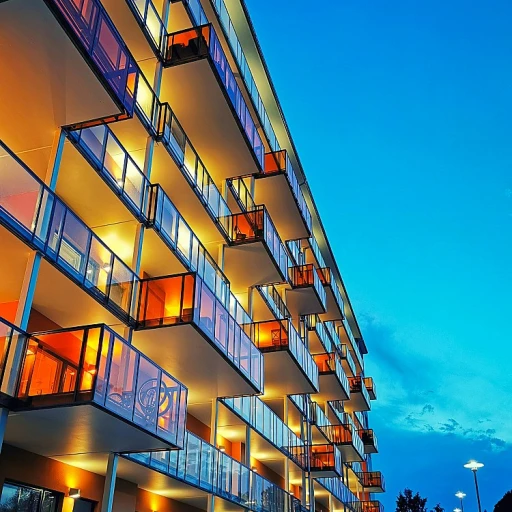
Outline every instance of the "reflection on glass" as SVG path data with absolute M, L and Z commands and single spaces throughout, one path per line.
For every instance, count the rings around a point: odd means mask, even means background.
M 28 402 L 32 407 L 93 402 L 120 416 L 176 446 L 182 446 L 186 413 L 187 390 L 182 384 L 165 372 L 105 325 L 73 329 L 69 329 L 36 334 L 29 339 L 21 367 L 17 397 Z
M 263 356 L 236 320 L 199 276 L 195 273 L 184 274 L 141 280 L 141 292 L 138 310 L 138 322 L 140 328 L 150 328 L 183 324 L 188 323 L 194 323 L 232 364 L 260 390 L 263 384 Z

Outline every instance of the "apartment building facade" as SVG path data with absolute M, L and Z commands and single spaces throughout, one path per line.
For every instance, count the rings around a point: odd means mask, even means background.
M 40 512 L 137 511 L 372 512 L 383 510 L 376 494 L 385 490 L 383 476 L 372 468 L 371 455 L 379 451 L 368 413 L 377 394 L 374 382 L 364 371 L 366 346 L 287 126 L 243 0 L 0 0 L 0 419 L 0 510 Z

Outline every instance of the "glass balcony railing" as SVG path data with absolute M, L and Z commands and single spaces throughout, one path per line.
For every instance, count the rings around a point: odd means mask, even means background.
M 133 115 L 135 87 L 137 82 L 138 67 L 135 61 L 99 0 L 89 0 L 85 2 L 78 2 L 74 0 L 51 0 L 49 3 L 52 9 L 58 13 L 60 19 L 64 21 L 69 29 L 92 61 L 96 69 L 129 115 Z
M 273 313 L 277 320 L 283 320 L 292 316 L 288 309 L 286 305 L 274 285 L 257 285 L 256 288 L 269 308 Z
M 151 185 L 151 206 L 149 214 L 149 224 L 160 236 L 165 243 L 189 271 L 196 272 L 205 284 L 213 291 L 224 307 L 229 308 L 230 298 L 230 283 L 219 267 L 171 201 L 159 184 Z M 242 308 L 238 303 L 237 308 Z M 245 313 L 244 318 L 249 315 Z
M 310 472 L 325 472 L 334 473 L 339 476 L 342 476 L 342 459 L 341 454 L 335 446 L 331 444 L 326 444 L 322 445 L 314 445 L 310 447 L 309 460 Z
M 343 344 L 342 344 L 337 347 L 337 349 L 338 353 L 342 360 L 345 360 L 353 375 L 357 374 L 355 363 L 351 353 L 347 345 Z
M 246 179 L 250 179 L 250 177 L 242 177 L 238 178 L 228 178 L 226 181 L 228 187 L 231 191 L 238 205 L 243 212 L 251 211 L 256 209 L 257 205 L 256 205 L 252 196 L 246 183 Z
M 346 445 L 352 445 L 361 457 L 363 457 L 365 452 L 363 443 L 353 423 L 350 419 L 344 419 L 345 423 L 338 425 L 319 425 L 320 429 L 329 440 L 334 444 L 339 446 Z
M 362 356 L 357 343 L 350 327 L 345 317 L 338 329 L 343 329 L 343 331 L 350 344 L 352 351 L 356 358 L 357 362 L 362 369 L 363 365 Z
M 361 471 L 356 473 L 364 489 L 365 488 L 378 488 L 385 492 L 385 483 L 383 475 L 380 471 Z
M 311 415 L 311 402 L 310 395 L 306 394 L 304 395 L 288 395 L 288 397 L 298 410 L 304 418 L 309 420 Z
M 313 356 L 316 364 L 319 370 L 320 375 L 324 374 L 334 374 L 343 391 L 346 396 L 350 396 L 351 389 L 349 385 L 349 381 L 342 367 L 340 360 L 336 353 L 328 353 L 326 354 L 318 354 Z
M 289 272 L 289 276 L 290 282 L 293 288 L 298 288 L 313 287 L 317 294 L 325 310 L 326 303 L 326 293 L 316 270 L 312 264 L 308 264 L 306 265 L 290 267 Z
M 67 137 L 113 191 L 120 196 L 123 202 L 142 223 L 148 219 L 146 214 L 150 188 L 150 184 L 145 175 L 109 127 L 103 123 L 94 127 L 81 129 L 74 131 L 66 131 Z
M 192 272 L 178 275 L 146 279 L 141 280 L 141 290 L 137 316 L 139 329 L 162 327 L 184 324 L 194 324 L 228 361 L 259 389 L 263 388 L 263 357 L 261 353 L 235 319 L 210 289 L 196 273 Z
M 366 403 L 370 406 L 370 398 L 367 389 L 361 376 L 349 377 L 350 391 L 352 393 L 361 393 Z
M 161 140 L 196 193 L 205 206 L 215 222 L 220 218 L 230 215 L 231 212 L 228 206 L 198 155 L 173 112 L 168 103 L 164 103 L 161 107 L 158 122 L 158 140 Z
M 305 264 L 305 256 L 302 250 L 300 240 L 287 240 L 286 245 L 291 256 L 294 266 L 300 266 Z
M 311 236 L 308 241 L 309 241 L 309 245 L 312 251 L 312 252 L 317 264 L 317 268 L 326 268 L 327 266 L 321 252 L 315 237 Z
M 156 365 L 104 324 L 35 334 L 28 341 L 21 367 L 17 396 L 30 408 L 87 403 L 93 403 L 178 447 L 182 448 L 185 427 L 187 390 L 183 385 Z
M 363 444 L 366 449 L 365 451 L 368 453 L 378 453 L 378 441 L 373 429 L 363 429 L 358 431 Z
M 221 402 L 264 438 L 292 460 L 302 469 L 306 471 L 307 466 L 304 443 L 262 400 L 255 396 L 245 397 L 227 398 L 221 399 Z
M 345 510 L 353 512 L 361 512 L 355 509 L 359 503 L 359 500 L 357 498 L 343 482 L 340 478 L 318 478 L 314 480 L 321 485 L 333 495 L 337 499 L 344 504 Z
M 11 364 L 17 354 L 21 354 L 26 351 L 29 335 L 0 316 L 0 404 L 5 397 L 13 397 L 16 393 L 16 386 L 17 378 L 14 378 L 10 371 Z
M 289 266 L 289 257 L 273 223 L 266 209 L 263 205 L 258 205 L 255 210 L 247 212 L 232 214 L 219 220 L 224 227 L 229 239 L 232 244 L 239 244 L 257 242 L 263 242 L 269 251 L 284 280 L 286 280 Z
M 332 275 L 331 269 L 328 267 L 318 269 L 319 276 L 321 281 L 324 286 L 329 286 L 331 289 L 334 296 L 336 302 L 341 313 L 341 317 L 345 316 L 344 315 L 344 302 L 340 291 L 337 283 Z
M 376 385 L 372 377 L 364 377 L 364 384 L 368 392 L 370 399 L 375 400 L 377 397 Z
M 125 454 L 122 456 L 185 483 L 241 506 L 246 510 L 257 512 L 287 512 L 294 509 L 297 500 L 284 490 L 269 481 L 236 460 L 190 432 L 186 432 L 184 449 L 180 450 Z
M 318 368 L 313 357 L 310 353 L 293 324 L 290 320 L 269 320 L 271 321 L 257 322 L 249 325 L 252 340 L 262 353 L 268 352 L 287 351 L 291 354 L 297 365 L 306 376 L 313 387 L 318 390 Z
M 384 512 L 384 508 L 383 505 L 378 501 L 374 500 L 372 501 L 362 501 L 358 504 L 360 508 L 356 511 L 359 512 Z
M 311 234 L 312 230 L 312 217 L 292 166 L 287 153 L 285 150 L 275 152 L 265 154 L 264 174 L 267 175 L 277 173 L 284 173 L 287 179 L 305 224 Z
M 188 8 L 192 18 L 193 24 L 196 26 L 200 26 L 208 23 L 208 19 L 201 4 L 200 0 L 182 0 L 183 2 Z M 181 0 L 172 0 L 172 2 L 176 2 Z
M 164 47 L 166 32 L 165 26 L 158 11 L 151 0 L 127 0 L 128 4 L 154 50 L 159 53 L 163 52 Z
M 326 328 L 324 324 L 316 314 L 311 314 L 303 317 L 305 326 L 308 331 L 315 332 L 321 343 L 326 353 L 330 353 L 334 352 L 334 345 L 329 336 Z
M 47 259 L 124 321 L 131 323 L 131 299 L 138 281 L 136 274 L 126 265 L 36 176 L 16 157 L 0 144 L 0 220 L 24 240 L 42 252 Z
M 264 146 L 246 103 L 216 33 L 211 24 L 196 27 L 167 35 L 165 62 L 168 67 L 196 60 L 202 58 L 209 57 L 213 63 L 214 67 L 228 97 L 232 108 L 236 115 L 260 168 L 264 168 Z
M 312 421 L 315 425 L 320 426 L 326 426 L 330 425 L 330 423 L 327 417 L 321 407 L 316 402 L 312 401 L 311 403 L 312 417 Z

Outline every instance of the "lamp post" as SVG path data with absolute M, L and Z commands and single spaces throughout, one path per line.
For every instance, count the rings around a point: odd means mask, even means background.
M 460 499 L 460 512 L 464 512 L 463 503 L 463 498 L 467 495 L 463 492 L 461 491 L 457 491 L 459 492 L 455 493 L 455 496 Z
M 473 472 L 474 476 L 476 492 L 479 512 L 481 512 L 481 507 L 479 491 L 477 477 L 477 470 L 483 467 L 485 465 L 482 463 L 478 462 L 474 460 L 472 460 L 463 466 L 468 469 L 469 469 Z

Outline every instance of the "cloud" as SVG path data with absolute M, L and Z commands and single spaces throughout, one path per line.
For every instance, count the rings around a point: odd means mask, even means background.
M 501 451 L 512 445 L 512 407 L 506 405 L 511 400 L 505 389 L 512 383 L 489 377 L 485 369 L 474 356 L 463 364 L 455 364 L 455 359 L 450 349 L 445 352 L 439 349 L 439 338 L 423 332 L 420 340 L 407 339 L 373 317 L 367 315 L 360 318 L 371 353 L 366 366 L 375 380 L 379 395 L 374 407 L 381 420 L 399 429 L 427 434 L 436 433 L 480 442 L 490 451 Z

